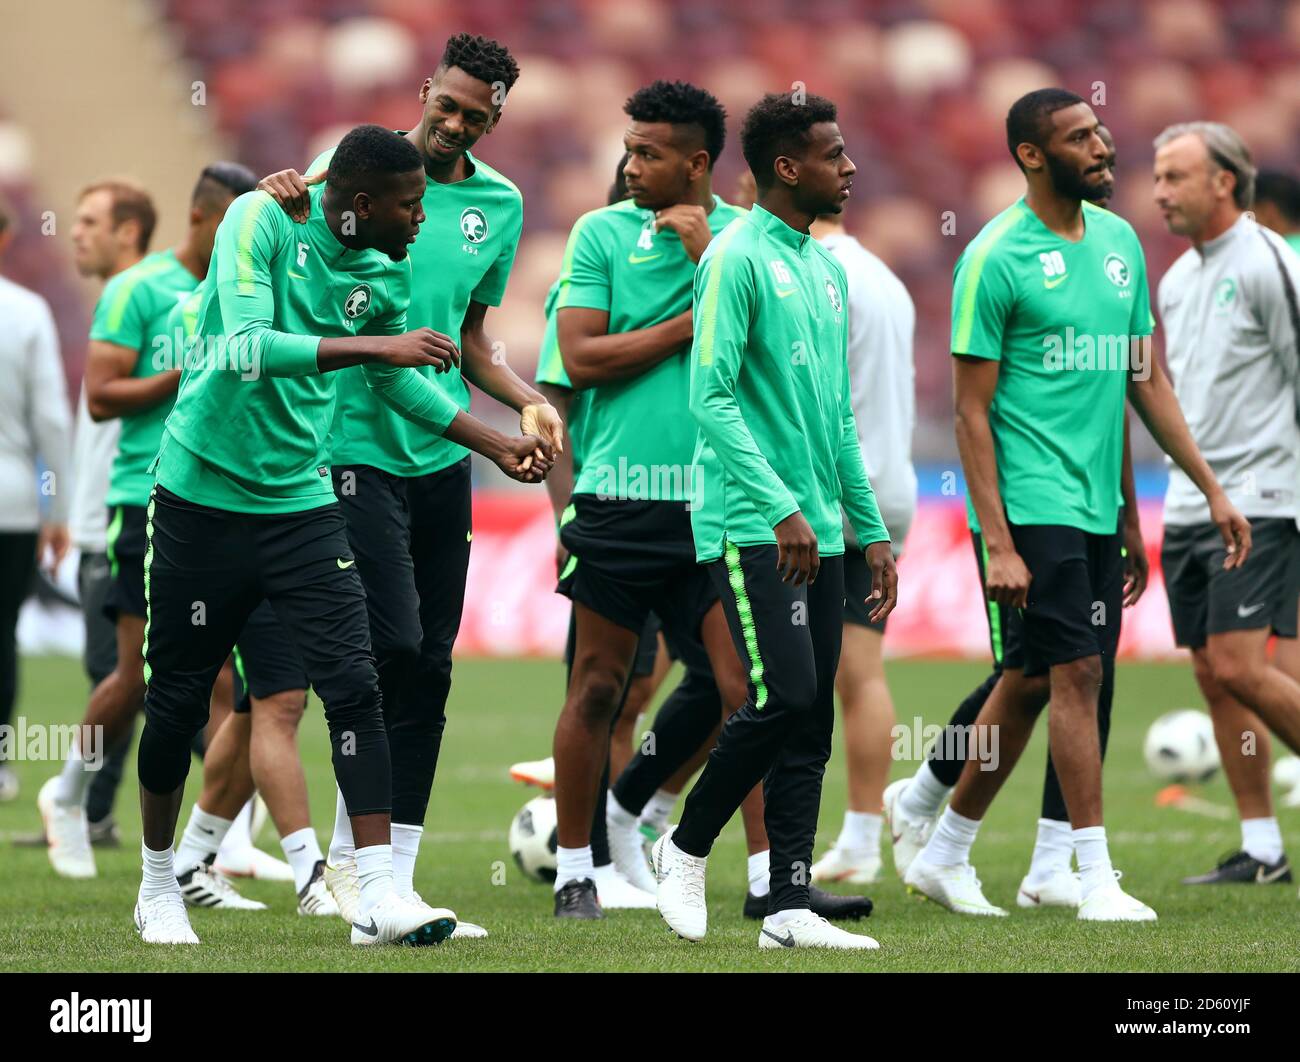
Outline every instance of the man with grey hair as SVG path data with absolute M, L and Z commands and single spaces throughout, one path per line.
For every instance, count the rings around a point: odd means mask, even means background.
M 1170 268 L 1158 287 L 1158 307 L 1166 331 L 1169 374 L 1195 441 L 1231 500 L 1251 522 L 1254 548 L 1249 564 L 1228 569 L 1221 539 L 1201 495 L 1178 467 L 1171 468 L 1165 503 L 1162 561 L 1176 641 L 1192 653 L 1195 676 L 1209 706 L 1225 770 L 1241 816 L 1242 846 L 1208 874 L 1186 879 L 1185 884 L 1290 882 L 1291 877 L 1269 791 L 1269 723 L 1293 749 L 1300 745 L 1300 683 L 1268 657 L 1269 636 L 1295 639 L 1300 595 L 1300 533 L 1297 529 L 1297 478 L 1300 473 L 1300 426 L 1297 416 L 1300 260 L 1281 237 L 1261 226 L 1250 216 L 1256 172 L 1249 150 L 1235 131 L 1218 122 L 1191 122 L 1171 126 L 1156 138 L 1154 198 L 1170 231 L 1193 245 Z

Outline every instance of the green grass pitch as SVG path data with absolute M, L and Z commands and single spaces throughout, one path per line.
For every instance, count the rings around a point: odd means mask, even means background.
M 415 884 L 426 898 L 490 929 L 488 940 L 451 942 L 435 949 L 352 949 L 343 922 L 298 917 L 290 885 L 243 882 L 240 890 L 271 905 L 269 912 L 192 912 L 201 947 L 165 950 L 141 944 L 130 921 L 139 874 L 139 834 L 133 764 L 117 806 L 125 843 L 118 851 L 97 850 L 100 877 L 87 883 L 56 878 L 42 850 L 12 846 L 9 837 L 39 828 L 35 792 L 56 764 L 19 762 L 22 796 L 0 810 L 0 968 L 27 971 L 980 971 L 1199 971 L 1300 970 L 1294 935 L 1300 908 L 1295 885 L 1186 889 L 1177 879 L 1204 870 L 1238 842 L 1238 824 L 1154 806 L 1157 785 L 1144 771 L 1140 744 L 1149 721 L 1170 708 L 1201 704 L 1187 665 L 1121 664 L 1105 792 L 1110 848 L 1128 889 L 1155 907 L 1161 918 L 1155 925 L 1082 926 L 1067 910 L 1020 911 L 1013 900 L 1033 843 L 1045 753 L 1043 726 L 992 811 L 973 852 L 989 898 L 1012 908 L 1008 920 L 964 919 L 908 895 L 892 872 L 870 889 L 877 911 L 863 926 L 882 943 L 879 952 L 834 955 L 757 950 L 757 924 L 743 920 L 744 850 L 738 820 L 731 823 L 715 848 L 709 870 L 710 925 L 707 940 L 693 945 L 672 937 L 655 912 L 613 912 L 600 924 L 561 923 L 552 918 L 550 889 L 525 879 L 509 858 L 505 837 L 512 814 L 534 793 L 510 781 L 507 765 L 547 754 L 561 696 L 562 670 L 558 662 L 466 660 L 456 664 L 446 737 Z M 940 723 L 985 672 L 977 663 L 900 661 L 888 667 L 900 719 Z M 71 723 L 84 711 L 86 686 L 77 662 L 63 657 L 26 659 L 18 712 L 32 722 Z M 317 833 L 326 844 L 335 802 L 325 726 L 318 704 L 312 704 L 301 733 Z M 837 743 L 823 796 L 819 856 L 837 832 L 845 801 L 842 751 Z M 1281 809 L 1278 814 L 1293 854 L 1300 854 L 1300 811 Z M 1221 775 L 1202 788 L 1202 797 L 1228 808 L 1230 797 Z M 186 791 L 192 801 L 200 779 L 193 770 Z M 269 827 L 260 843 L 278 855 Z M 899 762 L 894 776 L 911 773 L 915 763 Z

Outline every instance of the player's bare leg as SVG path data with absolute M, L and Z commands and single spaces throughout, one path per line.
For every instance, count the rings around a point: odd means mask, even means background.
M 836 687 L 840 697 L 848 778 L 848 805 L 840 835 L 832 847 L 813 867 L 813 881 L 842 881 L 863 885 L 876 880 L 879 874 L 883 795 L 891 767 L 892 729 L 896 719 L 894 705 L 883 667 L 883 633 L 854 623 L 843 624 L 843 645 L 836 677 Z
M 557 823 L 557 914 L 588 919 L 604 917 L 595 898 L 594 869 L 590 846 L 590 832 L 601 779 L 609 752 L 611 721 L 620 703 L 636 650 L 637 633 L 612 622 L 575 601 L 576 643 L 568 690 L 556 728 L 553 745 Z
M 1270 663 L 1267 656 L 1268 628 L 1241 630 L 1208 635 L 1207 655 L 1215 679 L 1237 699 L 1252 707 L 1276 734 L 1294 752 L 1300 754 L 1300 682 Z
M 1210 712 L 1225 777 L 1231 790 L 1241 824 L 1242 847 L 1221 861 L 1211 872 L 1182 879 L 1184 884 L 1261 883 L 1288 883 L 1292 877 L 1284 854 L 1281 832 L 1274 813 L 1270 783 L 1271 737 L 1261 718 L 1216 679 L 1207 646 L 1192 649 L 1194 674 Z M 1296 668 L 1295 639 L 1280 639 L 1272 666 L 1287 665 Z
M 116 620 L 117 662 L 113 671 L 93 688 L 78 734 L 78 739 L 58 775 L 48 780 L 38 794 L 38 806 L 43 820 L 51 864 L 62 877 L 88 878 L 96 875 L 84 805 L 95 765 L 92 761 L 127 735 L 143 705 L 145 686 L 143 670 L 144 618 L 121 612 Z
M 951 797 L 951 802 L 919 853 L 912 859 L 903 881 L 910 888 L 959 913 L 1003 917 L 1007 912 L 986 900 L 968 857 L 981 820 L 1026 747 L 1038 716 L 1047 700 L 1041 679 L 1026 679 L 1021 668 L 1004 669 L 980 711 L 971 740 L 977 740 L 982 728 L 990 736 L 985 746 L 997 754 L 983 761 L 969 757 Z M 896 834 L 901 827 L 897 820 L 891 824 Z

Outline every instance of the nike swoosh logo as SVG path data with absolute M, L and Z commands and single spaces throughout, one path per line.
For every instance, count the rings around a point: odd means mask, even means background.
M 205 828 L 201 826 L 196 826 L 200 831 L 210 836 L 215 834 L 215 830 Z
M 1270 871 L 1268 871 L 1262 866 L 1257 869 L 1256 882 L 1260 884 L 1267 884 L 1275 882 L 1284 876 L 1289 870 L 1289 864 L 1283 863 L 1282 865 Z
M 295 273 L 290 270 L 287 275 L 296 279 L 300 279 L 305 280 L 310 279 L 306 276 Z
M 299 852 L 305 849 L 306 847 L 305 843 L 294 849 L 289 850 L 290 853 L 294 853 Z
M 1238 605 L 1237 610 L 1238 617 L 1243 619 L 1248 618 L 1260 610 L 1265 607 L 1265 603 L 1261 603 L 1247 608 L 1242 605 Z
M 777 298 L 785 298 L 796 293 L 799 290 L 794 288 L 785 290 L 776 289 Z
M 784 938 L 777 935 L 763 928 L 762 930 L 763 935 L 775 941 L 784 947 L 791 948 L 795 947 L 795 942 L 792 934 L 789 930 Z
M 628 257 L 628 262 L 631 264 L 638 264 L 652 260 L 662 256 L 662 252 L 651 255 L 643 256 L 639 256 L 630 253 Z
M 1040 894 L 1032 893 L 1024 889 L 1020 889 L 1021 894 L 1037 905 L 1041 903 Z
M 1068 274 L 1059 277 L 1054 280 L 1044 278 L 1044 284 L 1045 288 L 1052 289 L 1058 286 L 1068 278 Z
M 377 925 L 372 915 L 369 926 L 364 926 L 355 922 L 352 923 L 353 928 L 369 936 L 377 936 Z
M 342 559 L 338 559 L 337 564 L 339 569 L 346 569 L 352 566 L 356 562 L 353 560 L 347 560 L 346 562 Z

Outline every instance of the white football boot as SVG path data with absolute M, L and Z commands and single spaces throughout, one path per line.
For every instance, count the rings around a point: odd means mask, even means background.
M 696 941 L 703 939 L 707 930 L 707 910 L 705 892 L 706 860 L 691 856 L 681 851 L 672 841 L 675 828 L 667 831 L 655 844 L 652 852 L 653 864 L 657 882 L 657 907 L 665 921 L 677 935 L 687 940 Z
M 549 791 L 554 790 L 554 760 L 551 756 L 537 761 L 525 761 L 512 765 L 510 772 L 511 779 Z
M 241 896 L 226 878 L 206 863 L 197 863 L 177 874 L 177 880 L 182 898 L 187 906 L 232 910 L 266 910 L 266 904 Z
M 335 866 L 327 862 L 324 871 L 324 882 L 338 909 L 340 916 L 350 924 L 357 918 L 360 900 L 360 887 L 357 866 L 355 860 L 349 859 Z
M 879 948 L 878 942 L 870 936 L 847 932 L 810 911 L 806 911 L 779 926 L 775 924 L 771 916 L 765 918 L 758 941 L 759 949 L 802 948 L 814 948 L 844 950 L 871 950 Z
M 1022 908 L 1055 907 L 1079 908 L 1082 891 L 1080 875 L 1066 867 L 1057 869 L 1045 877 L 1034 877 L 1028 874 L 1021 882 L 1016 899 L 1017 905 Z
M 292 868 L 288 863 L 271 855 L 252 845 L 229 852 L 219 852 L 214 866 L 217 871 L 227 877 L 250 877 L 256 880 L 283 882 L 292 882 L 294 878 Z
M 134 913 L 134 923 L 144 943 L 173 945 L 182 944 L 198 944 L 199 940 L 190 925 L 184 902 L 179 892 L 169 892 L 149 899 L 138 898 Z
M 456 925 L 449 939 L 457 940 L 470 939 L 481 939 L 488 937 L 488 931 L 482 926 L 460 920 L 457 916 L 452 916 L 456 918 Z M 418 892 L 413 889 L 408 893 L 402 894 L 402 898 L 415 906 L 424 910 L 434 916 L 440 916 L 445 909 L 434 908 L 425 901 Z
M 978 916 L 1006 917 L 1008 912 L 987 900 L 982 891 L 980 882 L 971 863 L 940 866 L 923 859 L 912 861 L 904 881 L 909 890 L 919 893 L 955 913 Z
M 456 916 L 450 910 L 433 908 L 423 904 L 418 906 L 402 898 L 395 892 L 388 892 L 370 911 L 364 923 L 360 920 L 352 922 L 350 938 L 353 945 L 364 946 L 399 944 L 414 946 L 427 946 L 439 944 L 453 934 L 456 924 Z
M 1088 921 L 1123 922 L 1147 922 L 1156 921 L 1158 916 L 1152 908 L 1123 891 L 1118 884 L 1122 872 L 1115 870 L 1113 879 L 1094 888 L 1083 896 L 1078 908 L 1078 919 Z
M 60 779 L 56 776 L 47 781 L 38 792 L 37 804 L 44 823 L 48 857 L 54 869 L 60 876 L 77 879 L 94 878 L 97 872 L 91 847 L 85 810 L 81 804 L 71 805 L 59 804 L 53 796 Z
M 644 839 L 636 820 L 625 826 L 617 824 L 607 817 L 606 821 L 609 852 L 613 865 L 624 879 L 640 890 L 653 896 L 658 886 L 650 869 L 643 846 Z M 598 888 L 602 883 L 597 879 Z
M 598 902 L 602 909 L 637 909 L 652 910 L 656 909 L 656 892 L 643 890 L 630 882 L 611 864 L 594 868 L 591 878 L 596 885 Z M 653 890 L 658 888 L 652 881 Z
M 340 916 L 340 910 L 325 882 L 325 864 L 322 859 L 316 863 L 311 879 L 298 894 L 297 914 L 304 916 Z
M 878 881 L 882 864 L 880 857 L 864 852 L 857 852 L 833 846 L 823 857 L 815 862 L 811 869 L 811 880 L 815 883 L 838 882 L 850 884 L 871 884 Z
M 885 790 L 883 796 L 883 816 L 891 835 L 894 866 L 900 878 L 905 879 L 912 862 L 925 846 L 937 822 L 937 816 L 925 820 L 913 821 L 904 814 L 899 806 L 900 797 L 910 783 L 911 779 L 901 779 L 890 784 Z

